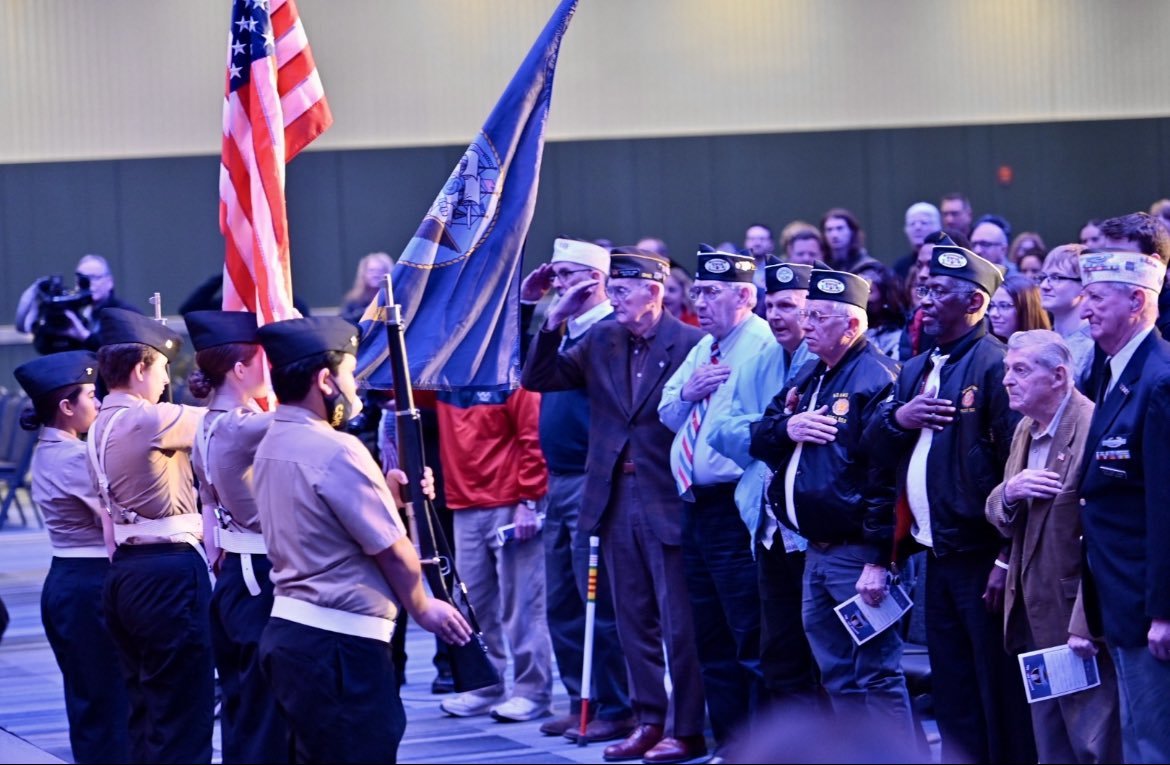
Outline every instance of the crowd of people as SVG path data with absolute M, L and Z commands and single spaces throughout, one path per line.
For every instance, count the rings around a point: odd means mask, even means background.
M 751 225 L 742 245 L 700 246 L 693 271 L 672 262 L 661 238 L 626 246 L 562 238 L 520 285 L 524 355 L 520 390 L 446 390 L 425 401 L 435 474 L 423 485 L 443 514 L 498 683 L 455 694 L 445 647 L 473 640 L 472 626 L 453 604 L 428 596 L 402 517 L 391 397 L 362 396 L 355 380 L 357 329 L 343 317 L 300 318 L 259 327 L 252 313 L 195 310 L 184 316 L 197 367 L 186 387 L 202 405 L 161 402 L 182 336 L 128 309 L 104 306 L 93 332 L 75 332 L 80 348 L 44 356 L 15 370 L 33 405 L 22 424 L 42 430 L 33 463 L 33 496 L 45 515 L 54 554 L 42 605 L 47 634 L 63 673 L 73 755 L 78 762 L 210 762 L 216 673 L 220 679 L 224 762 L 394 762 L 406 721 L 399 695 L 404 614 L 437 636 L 435 690 L 447 715 L 540 722 L 543 734 L 603 743 L 606 761 L 732 761 L 766 749 L 772 726 L 817 719 L 841 739 L 874 728 L 921 760 L 930 758 L 903 670 L 904 623 L 874 629 L 865 615 L 919 598 L 931 668 L 930 692 L 944 762 L 1166 762 L 1170 757 L 1170 499 L 1155 478 L 1170 427 L 1170 346 L 1162 336 L 1170 206 L 1085 224 L 1080 241 L 1048 248 L 1034 231 L 1014 235 L 1001 215 L 976 216 L 957 193 L 906 210 L 907 253 L 887 266 L 868 252 L 858 217 L 833 207 L 817 224 Z M 1092 687 L 1029 705 L 1019 654 L 1055 647 Z M 363 259 L 346 307 L 351 321 L 391 263 L 380 253 Z M 585 657 L 590 536 L 601 540 L 592 655 Z M 554 660 L 571 705 L 552 709 Z M 349 432 L 360 418 L 377 435 L 363 441 Z M 255 406 L 272 394 L 279 403 L 272 412 Z

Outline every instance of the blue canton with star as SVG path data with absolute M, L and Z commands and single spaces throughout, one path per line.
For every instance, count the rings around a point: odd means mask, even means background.
M 228 67 L 229 91 L 235 91 L 249 82 L 251 65 L 254 61 L 268 57 L 274 53 L 274 42 L 267 0 L 235 0 L 233 5 L 230 46 L 231 56 Z

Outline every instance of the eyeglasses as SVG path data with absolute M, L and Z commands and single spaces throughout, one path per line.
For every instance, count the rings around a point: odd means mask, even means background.
M 606 285 L 606 293 L 611 300 L 624 301 L 629 298 L 634 291 L 634 288 L 622 286 L 614 286 Z
M 1054 285 L 1062 281 L 1078 282 L 1082 281 L 1079 278 L 1067 276 L 1059 274 L 1041 273 L 1036 278 L 1037 284 L 1043 284 L 1046 282 L 1052 282 Z
M 1013 303 L 1009 302 L 990 302 L 988 306 L 988 312 L 995 311 L 999 313 L 1005 313 L 1014 310 L 1015 307 Z
M 692 288 L 688 291 L 688 295 L 691 301 L 696 301 L 701 297 L 709 301 L 717 300 L 724 291 L 724 288 L 717 286 L 697 286 Z
M 564 268 L 562 269 L 557 269 L 553 270 L 552 275 L 554 279 L 558 279 L 562 281 L 567 281 L 573 273 L 586 272 L 594 269 L 584 268 L 570 269 Z
M 914 291 L 916 296 L 920 299 L 924 299 L 929 298 L 936 301 L 946 295 L 956 294 L 959 295 L 970 295 L 975 290 L 949 290 L 936 286 L 921 285 L 916 287 Z
M 838 317 L 849 318 L 847 314 L 835 313 L 825 313 L 818 310 L 801 310 L 797 312 L 800 318 L 810 320 L 820 324 L 831 318 Z

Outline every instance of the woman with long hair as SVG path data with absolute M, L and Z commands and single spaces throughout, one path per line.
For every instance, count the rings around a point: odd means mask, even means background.
M 1038 329 L 1051 330 L 1051 324 L 1047 312 L 1042 308 L 1039 288 L 1034 281 L 1024 276 L 1016 275 L 1007 277 L 1003 283 L 996 291 L 989 304 L 987 314 L 992 334 L 1005 342 L 1014 332 Z
M 677 265 L 673 265 L 666 279 L 663 300 L 664 308 L 681 321 L 692 326 L 698 327 L 698 318 L 689 295 L 693 281 L 685 269 Z
M 374 252 L 363 257 L 358 263 L 353 285 L 349 291 L 343 296 L 339 314 L 343 318 L 355 324 L 360 320 L 365 310 L 376 295 L 379 288 L 384 284 L 385 276 L 393 271 L 394 261 L 386 252 Z
M 905 292 L 900 280 L 891 269 L 876 261 L 862 264 L 857 273 L 869 283 L 870 290 L 867 308 L 868 328 L 866 335 L 882 353 L 896 360 L 902 360 L 903 336 L 907 322 L 907 304 L 904 298 Z
M 259 642 L 273 605 L 273 585 L 252 484 L 252 467 L 256 450 L 273 419 L 255 404 L 269 395 L 265 361 L 258 344 L 256 315 L 248 312 L 198 311 L 184 316 L 196 353 L 196 369 L 188 378 L 189 391 L 198 399 L 208 399 L 208 411 L 197 434 L 192 464 L 199 479 L 203 511 L 205 549 L 218 574 L 211 600 L 210 617 L 213 648 L 223 694 L 221 721 L 224 763 L 279 762 L 288 756 L 287 732 L 274 698 L 260 669 Z
M 129 755 L 127 725 L 129 714 L 126 688 L 102 612 L 102 589 L 109 568 L 113 537 L 103 531 L 102 510 L 89 472 L 85 443 L 81 440 L 96 419 L 99 407 L 95 394 L 97 356 L 90 351 L 70 351 L 41 357 L 16 368 L 15 376 L 32 401 L 32 407 L 23 413 L 20 425 L 27 430 L 40 430 L 31 465 L 32 498 L 43 514 L 54 556 L 41 593 L 41 616 L 45 632 L 62 675 L 73 760 L 79 763 L 126 762 Z

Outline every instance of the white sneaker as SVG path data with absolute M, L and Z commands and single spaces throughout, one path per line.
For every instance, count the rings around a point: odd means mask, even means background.
M 493 718 L 501 722 L 523 722 L 551 715 L 551 705 L 547 702 L 537 702 L 523 697 L 515 696 L 500 704 L 491 708 L 490 713 Z
M 449 715 L 457 717 L 469 717 L 487 714 L 500 702 L 502 695 L 484 695 L 474 692 L 467 692 L 444 699 L 440 704 L 441 710 Z

